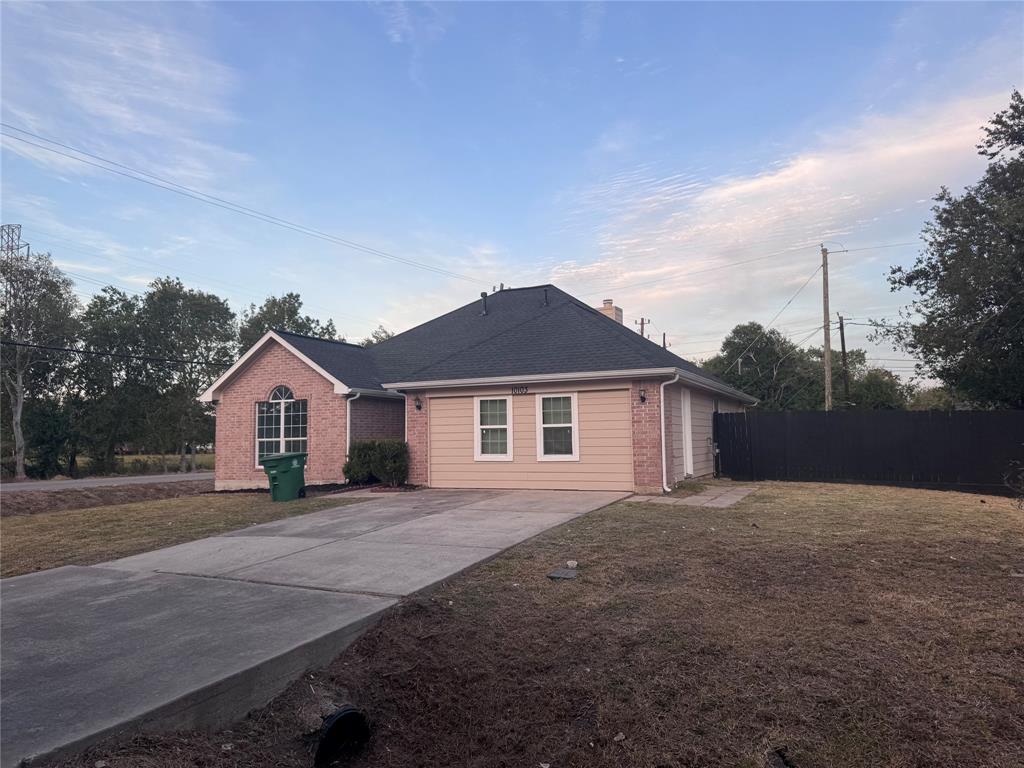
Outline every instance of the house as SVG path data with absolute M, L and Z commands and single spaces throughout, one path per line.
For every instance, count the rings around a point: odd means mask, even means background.
M 306 475 L 309 484 L 344 482 L 343 467 L 351 441 L 363 438 L 406 438 L 410 452 L 410 482 L 443 488 L 574 489 L 658 492 L 685 478 L 707 476 L 713 472 L 712 420 L 714 411 L 739 411 L 756 400 L 622 325 L 622 312 L 609 299 L 597 310 L 551 285 L 497 291 L 369 348 L 270 330 L 199 398 L 216 404 L 216 488 L 223 489 L 262 487 L 266 482 L 259 458 L 270 453 L 299 450 L 309 452 Z

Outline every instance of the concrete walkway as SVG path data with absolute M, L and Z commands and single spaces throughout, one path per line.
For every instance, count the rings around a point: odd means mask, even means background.
M 255 526 L 231 533 L 88 567 L 70 566 L 0 581 L 2 636 L 0 640 L 0 766 L 15 766 L 23 759 L 79 749 L 124 729 L 212 728 L 225 725 L 266 703 L 306 669 L 327 663 L 400 597 L 431 586 L 549 528 L 627 496 L 616 492 L 432 491 L 380 495 L 361 503 Z
M 727 508 L 744 498 L 756 489 L 750 487 L 714 487 L 694 495 L 686 497 L 656 496 L 633 496 L 627 500 L 631 503 L 650 503 L 680 506 L 688 506 L 718 508 Z
M 214 472 L 207 470 L 188 473 L 177 473 L 94 477 L 78 479 L 46 480 L 30 480 L 19 482 L 5 482 L 0 485 L 0 494 L 50 491 L 74 489 L 85 489 L 112 486 L 121 486 L 156 483 L 195 481 L 214 478 Z

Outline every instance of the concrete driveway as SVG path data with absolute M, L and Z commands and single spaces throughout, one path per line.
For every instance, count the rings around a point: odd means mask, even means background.
M 405 494 L 375 495 L 363 503 L 264 524 L 227 534 L 88 567 L 70 566 L 0 581 L 3 633 L 0 642 L 0 671 L 3 681 L 0 714 L 0 765 L 13 766 L 23 759 L 79 748 L 127 728 L 210 728 L 227 724 L 268 701 L 306 669 L 324 664 L 351 643 L 379 614 L 406 595 L 425 589 L 538 533 L 629 495 L 601 492 L 429 490 Z

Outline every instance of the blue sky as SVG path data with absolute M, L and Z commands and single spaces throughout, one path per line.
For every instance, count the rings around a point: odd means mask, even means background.
M 817 265 L 819 241 L 851 249 L 916 241 L 938 186 L 960 187 L 977 179 L 984 165 L 973 150 L 981 126 L 1024 81 L 1024 12 L 1020 4 L 588 4 L 359 4 L 351 3 L 3 4 L 3 122 L 248 207 L 468 278 L 455 278 L 372 256 L 159 190 L 8 138 L 2 140 L 2 220 L 24 225 L 24 238 L 76 275 L 84 298 L 106 281 L 135 291 L 164 273 L 227 297 L 237 309 L 272 292 L 299 291 L 313 314 L 332 317 L 347 337 L 359 339 L 378 323 L 399 331 L 468 301 L 493 284 L 524 285 L 550 281 L 593 303 L 613 297 L 631 322 L 643 315 L 686 357 L 707 357 L 734 323 L 770 319 Z M 902 301 L 887 291 L 887 265 L 913 261 L 915 245 L 841 253 L 833 258 L 832 308 L 854 318 L 892 316 Z M 820 322 L 820 286 L 814 281 L 778 320 L 799 341 Z M 871 349 L 878 358 L 902 357 L 885 348 Z M 850 343 L 865 341 L 855 326 Z

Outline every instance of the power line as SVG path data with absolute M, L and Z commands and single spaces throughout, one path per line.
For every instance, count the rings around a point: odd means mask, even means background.
M 159 267 L 162 271 L 167 266 L 156 260 L 125 254 L 120 254 L 116 257 L 104 254 L 92 249 L 86 249 L 64 245 L 52 247 L 53 251 L 67 250 L 87 256 L 103 259 L 116 264 L 122 259 L 126 259 L 150 266 Z M 261 295 L 251 291 L 241 290 L 233 284 L 208 277 L 195 272 L 189 272 L 175 267 L 175 275 L 185 275 L 219 286 L 224 289 L 244 294 L 258 301 L 261 300 Z M 374 325 L 379 322 L 368 318 L 304 302 L 302 306 L 325 313 L 331 318 L 340 317 L 367 323 Z M 43 243 L 52 240 L 68 243 L 76 242 L 33 227 L 32 232 L 44 235 Z M 73 274 L 67 270 L 61 268 L 67 274 Z M 110 277 L 112 281 L 117 279 Z
M 819 264 L 807 279 L 773 317 L 760 333 L 748 346 L 728 367 L 723 373 L 728 373 L 737 362 L 760 340 L 771 327 L 775 321 L 796 298 L 818 273 L 822 269 L 822 265 Z
M 99 169 L 142 183 L 181 195 L 185 197 L 319 239 L 372 255 L 447 276 L 479 284 L 487 284 L 483 281 L 436 266 L 399 256 L 269 214 L 218 197 L 177 183 L 173 181 L 91 153 L 0 121 L 0 126 L 54 145 L 71 150 L 72 154 L 5 132 L 3 136 Z M 77 155 L 82 155 L 101 162 L 93 162 Z
M 148 362 L 153 362 L 198 365 L 220 367 L 230 367 L 233 363 L 216 361 L 163 358 L 151 356 L 89 350 L 34 344 L 16 341 L 0 340 L 0 345 L 70 353 L 82 355 L 91 355 L 136 360 Z
M 600 293 L 605 293 L 609 290 L 621 290 L 663 283 L 694 275 L 730 268 L 798 252 L 805 248 L 795 246 L 783 250 L 744 260 L 732 262 L 702 269 L 689 271 L 667 278 L 661 278 L 613 287 Z M 882 244 L 845 250 L 845 253 L 901 247 L 917 245 L 916 241 L 899 243 Z M 599 294 L 595 293 L 585 294 L 584 297 L 591 297 Z

